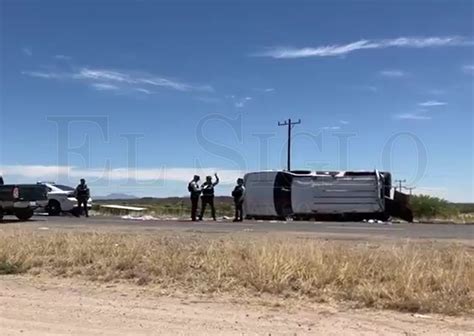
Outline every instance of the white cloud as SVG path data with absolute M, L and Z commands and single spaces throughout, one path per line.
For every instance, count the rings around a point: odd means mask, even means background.
M 403 114 L 396 115 L 394 116 L 396 119 L 409 120 L 431 120 L 431 117 L 426 115 L 422 113 L 405 113 Z
M 418 104 L 419 106 L 428 107 L 443 106 L 448 104 L 446 102 L 442 102 L 433 100 L 428 101 L 422 102 Z
M 427 115 L 427 113 L 433 111 L 429 108 L 434 107 L 447 105 L 447 103 L 433 100 L 422 102 L 417 104 L 420 106 L 424 108 L 419 108 L 414 111 L 414 112 L 398 114 L 399 115 L 394 115 L 395 120 L 396 119 L 413 120 L 430 120 L 433 118 L 429 115 Z
M 376 86 L 366 85 L 363 85 L 359 86 L 354 87 L 359 90 L 372 92 L 374 93 L 378 92 L 378 88 Z
M 21 166 L 15 165 L 13 166 L 4 166 L 0 167 L 0 175 L 3 175 L 5 179 L 7 177 L 4 175 L 16 175 L 22 176 L 27 178 L 46 177 L 50 177 L 56 175 L 63 175 L 68 174 L 71 168 L 64 166 L 54 166 L 32 165 L 23 165 Z
M 152 91 L 142 88 L 135 88 L 134 90 L 141 93 L 148 94 L 148 95 L 152 94 Z
M 67 166 L 22 165 L 14 165 L 0 167 L 0 173 L 8 181 L 9 176 L 21 177 L 27 179 L 31 182 L 44 180 L 43 181 L 69 180 L 74 181 L 80 178 L 96 180 L 114 181 L 131 179 L 137 181 L 169 181 L 188 182 L 195 173 L 203 177 L 207 175 L 213 175 L 217 172 L 223 184 L 229 184 L 234 183 L 237 178 L 243 176 L 244 172 L 236 170 L 213 168 L 194 168 L 172 167 L 150 168 L 140 168 L 134 169 L 126 168 L 106 169 L 97 168 L 81 169 L 77 167 Z
M 64 78 L 64 74 L 51 72 L 30 71 L 29 71 L 23 71 L 22 74 L 25 75 L 32 77 L 34 77 L 46 79 L 59 79 Z
M 22 74 L 34 77 L 46 79 L 55 79 L 79 81 L 95 87 L 95 83 L 99 82 L 102 84 L 97 89 L 101 89 L 116 87 L 121 90 L 128 91 L 132 90 L 144 93 L 152 88 L 160 87 L 185 92 L 191 91 L 202 92 L 213 92 L 213 88 L 208 85 L 194 85 L 157 76 L 152 74 L 94 68 L 83 67 L 76 70 L 67 72 L 51 72 L 23 71 Z
M 134 83 L 128 74 L 126 74 L 114 71 L 100 69 L 96 69 L 82 68 L 76 73 L 71 74 L 71 77 L 75 79 L 88 79 L 95 80 L 110 81 L 119 82 Z
M 237 100 L 235 103 L 235 107 L 238 108 L 242 108 L 249 102 L 254 98 L 250 97 L 247 96 Z
M 341 128 L 341 126 L 336 125 L 334 126 L 325 126 L 320 128 L 323 130 L 331 130 L 335 131 L 336 130 L 340 130 Z M 349 121 L 344 120 L 340 120 L 337 122 L 341 125 L 348 125 L 349 123 Z
M 216 104 L 220 102 L 222 100 L 216 97 L 199 96 L 195 98 L 195 99 L 202 102 L 212 104 Z
M 97 90 L 101 91 L 114 90 L 119 90 L 119 87 L 116 86 L 111 84 L 103 83 L 94 83 L 90 86 Z
M 466 65 L 462 67 L 462 68 L 465 73 L 472 74 L 474 75 L 474 65 Z
M 386 77 L 393 78 L 397 78 L 406 77 L 407 75 L 407 73 L 401 70 L 384 70 L 379 72 L 380 75 Z
M 360 50 L 394 48 L 425 48 L 473 45 L 473 41 L 457 36 L 446 37 L 402 37 L 393 39 L 371 40 L 361 40 L 341 45 L 336 44 L 323 46 L 299 48 L 289 47 L 280 47 L 270 48 L 260 53 L 255 54 L 254 56 L 272 57 L 278 59 L 288 59 L 310 57 L 327 57 L 342 56 Z
M 254 91 L 261 93 L 274 93 L 276 90 L 273 88 L 253 88 L 253 92 Z
M 69 56 L 64 55 L 60 54 L 56 55 L 53 57 L 58 60 L 63 60 L 65 61 L 73 59 Z
M 33 54 L 32 49 L 28 47 L 26 47 L 22 48 L 22 50 L 23 54 L 29 57 L 31 57 Z

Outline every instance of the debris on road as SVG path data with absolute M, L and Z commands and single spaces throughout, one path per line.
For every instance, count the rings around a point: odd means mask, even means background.
M 150 215 L 136 216 L 129 215 L 125 215 L 120 217 L 122 218 L 120 219 L 128 220 L 145 221 L 153 220 L 157 220 L 159 219 Z

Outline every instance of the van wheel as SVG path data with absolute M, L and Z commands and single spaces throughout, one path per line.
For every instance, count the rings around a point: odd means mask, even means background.
M 385 222 L 389 221 L 390 217 L 390 215 L 389 214 L 384 212 L 384 214 L 383 212 L 380 216 L 380 220 L 384 221 Z
M 61 207 L 58 201 L 54 200 L 50 200 L 47 207 L 48 211 L 48 215 L 51 216 L 59 216 L 61 212 Z
M 33 209 L 28 208 L 26 209 L 17 210 L 16 212 L 15 215 L 20 221 L 26 221 L 30 219 L 33 215 Z

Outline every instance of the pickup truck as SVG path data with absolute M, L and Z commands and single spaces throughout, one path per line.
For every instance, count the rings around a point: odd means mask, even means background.
M 4 215 L 15 215 L 20 221 L 25 221 L 31 218 L 36 208 L 47 205 L 48 201 L 47 194 L 48 190 L 44 185 L 28 184 L 13 184 L 9 185 L 0 185 L 0 220 L 2 220 Z

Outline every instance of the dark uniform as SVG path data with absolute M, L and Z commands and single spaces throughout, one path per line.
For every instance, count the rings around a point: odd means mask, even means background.
M 201 193 L 202 191 L 201 200 L 201 213 L 199 219 L 202 220 L 204 215 L 206 206 L 209 204 L 211 208 L 212 219 L 216 220 L 216 213 L 214 203 L 214 187 L 219 183 L 219 179 L 216 174 L 216 182 L 212 182 L 212 178 L 211 177 L 207 177 L 205 182 L 201 187 Z
M 78 209 L 79 217 L 82 213 L 82 207 L 84 208 L 84 212 L 86 217 L 90 217 L 88 215 L 88 209 L 87 204 L 90 197 L 90 191 L 88 187 L 85 183 L 85 181 L 81 180 L 81 184 L 78 185 L 75 192 L 76 198 L 78 202 Z
M 238 180 L 238 185 L 236 186 L 232 192 L 232 196 L 234 200 L 235 210 L 235 216 L 234 221 L 243 221 L 243 204 L 244 198 L 245 188 L 243 185 L 243 181 L 239 183 L 241 179 Z
M 190 193 L 191 205 L 191 217 L 192 221 L 196 221 L 197 219 L 197 210 L 199 201 L 199 197 L 201 193 L 200 187 L 199 186 L 198 181 L 192 180 L 194 181 L 189 182 L 188 189 Z

